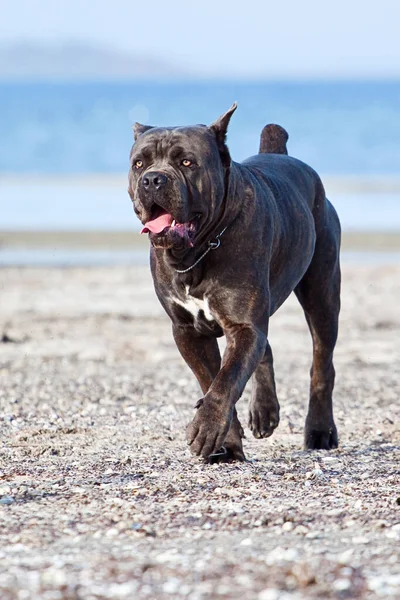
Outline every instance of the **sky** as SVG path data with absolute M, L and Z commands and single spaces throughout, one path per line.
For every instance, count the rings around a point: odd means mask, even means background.
M 201 77 L 237 77 L 255 79 L 268 77 L 280 79 L 297 78 L 383 78 L 400 77 L 400 0 L 236 0 L 202 0 L 198 2 L 179 0 L 155 0 L 140 2 L 136 0 L 0 0 L 0 42 L 34 41 L 42 44 L 80 41 L 103 46 L 135 56 L 141 55 L 162 59 L 183 70 Z

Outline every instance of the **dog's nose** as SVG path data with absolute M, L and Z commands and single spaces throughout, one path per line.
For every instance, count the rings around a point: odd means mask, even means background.
M 163 173 L 154 171 L 155 172 L 149 172 L 143 176 L 142 180 L 142 184 L 145 189 L 148 190 L 154 187 L 157 191 L 166 184 L 168 180 L 167 176 Z

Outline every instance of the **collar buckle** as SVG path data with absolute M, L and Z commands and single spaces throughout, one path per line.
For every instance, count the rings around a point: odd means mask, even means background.
M 210 241 L 209 240 L 208 245 L 211 250 L 213 250 L 217 249 L 220 245 L 221 242 L 219 238 L 217 238 L 216 241 Z
M 219 247 L 221 243 L 220 238 L 226 230 L 227 226 L 216 236 L 215 241 L 209 241 L 207 245 L 208 246 L 204 253 L 189 267 L 185 269 L 180 270 L 175 268 L 175 272 L 182 274 L 186 273 L 193 269 L 210 251 L 219 248 Z

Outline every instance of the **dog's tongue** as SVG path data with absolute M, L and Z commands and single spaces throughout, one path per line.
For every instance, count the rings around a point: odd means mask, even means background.
M 166 227 L 170 226 L 173 220 L 172 215 L 167 213 L 168 212 L 164 212 L 153 219 L 147 222 L 143 228 L 142 227 L 141 233 L 146 233 L 150 232 L 158 234 L 162 232 Z

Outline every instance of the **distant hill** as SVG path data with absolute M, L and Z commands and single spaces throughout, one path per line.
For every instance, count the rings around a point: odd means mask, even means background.
M 118 51 L 77 42 L 72 42 L 49 45 L 39 45 L 35 43 L 24 42 L 17 44 L 0 44 L 0 80 L 44 80 L 121 79 L 134 78 L 147 79 L 177 77 L 185 74 L 172 65 L 151 57 L 143 56 L 133 56 Z

